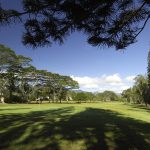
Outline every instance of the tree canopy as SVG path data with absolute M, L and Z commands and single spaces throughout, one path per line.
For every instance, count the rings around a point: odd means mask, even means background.
M 148 104 L 150 104 L 149 90 L 148 81 L 148 76 L 139 75 L 135 78 L 135 82 L 133 86 L 134 87 L 132 87 L 128 89 L 123 91 L 122 93 L 123 99 L 124 97 L 127 101 L 128 102 L 134 103 L 143 104 L 143 103 L 147 105 Z
M 58 74 L 49 72 L 45 70 L 39 70 L 35 68 L 35 67 L 31 65 L 31 58 L 25 57 L 21 55 L 17 55 L 14 51 L 9 48 L 5 47 L 4 45 L 0 45 L 0 98 L 3 97 L 9 102 L 27 102 L 31 99 L 35 99 L 33 100 L 40 99 L 38 100 L 46 99 L 55 101 L 56 100 L 62 100 L 60 99 L 64 98 L 64 100 L 68 90 L 78 88 L 78 83 L 71 78 L 71 77 Z
M 65 38 L 73 32 L 75 31 L 79 31 L 86 34 L 88 43 L 94 46 L 103 46 L 114 47 L 117 49 L 122 49 L 135 42 L 137 37 L 143 30 L 150 17 L 150 1 L 148 0 L 91 0 L 22 0 L 22 11 L 7 9 L 7 10 L 0 7 L 0 26 L 7 25 L 14 23 L 23 23 L 25 28 L 23 35 L 23 43 L 30 46 L 35 47 L 50 45 L 55 41 L 61 44 L 63 43 Z

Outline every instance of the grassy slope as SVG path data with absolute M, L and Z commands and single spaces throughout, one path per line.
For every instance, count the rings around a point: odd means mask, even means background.
M 150 110 L 120 103 L 101 103 L 97 104 L 39 104 L 5 105 L 0 105 L 0 149 L 11 150 L 18 150 L 22 149 L 29 150 L 39 149 L 46 150 L 48 149 L 53 150 L 80 150 L 84 149 L 91 150 L 111 150 L 115 149 L 120 150 L 150 150 Z

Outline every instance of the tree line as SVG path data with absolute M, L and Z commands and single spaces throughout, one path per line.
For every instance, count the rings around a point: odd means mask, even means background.
M 125 90 L 122 92 L 122 96 L 127 102 L 141 104 L 145 104 L 147 106 L 149 103 L 150 105 L 150 51 L 148 54 L 148 61 L 147 74 L 145 75 L 139 75 L 135 78 L 135 82 L 133 86 L 134 87 L 128 88 L 130 89 Z
M 75 90 L 79 88 L 78 82 L 73 80 L 71 77 L 58 74 L 49 72 L 45 70 L 40 70 L 36 69 L 32 64 L 31 66 L 32 59 L 21 55 L 17 55 L 13 50 L 3 45 L 0 45 L 0 99 L 2 103 L 29 103 L 33 101 L 34 101 L 38 103 L 42 103 L 42 101 L 55 102 L 70 101 L 80 103 L 88 102 L 107 101 L 116 101 L 120 99 L 120 97 L 115 93 L 111 91 L 105 91 L 101 93 L 95 93 Z
M 3 104 L 4 102 L 11 103 L 30 103 L 31 101 L 35 101 L 42 104 L 42 101 L 57 102 L 67 101 L 81 103 L 85 102 L 110 101 L 125 101 L 130 103 L 145 104 L 147 105 L 150 104 L 150 51 L 148 55 L 148 60 L 147 75 L 138 75 L 135 79 L 134 86 L 126 90 L 125 90 L 119 95 L 112 91 L 106 91 L 99 93 L 86 92 L 75 90 L 79 88 L 78 82 L 73 80 L 70 76 L 66 76 L 46 71 L 47 70 L 40 70 L 36 69 L 32 64 L 31 66 L 32 59 L 21 55 L 17 55 L 14 51 L 4 45 L 0 45 L 0 99 Z
M 130 88 L 125 90 L 120 94 L 116 94 L 115 92 L 111 91 L 106 91 L 99 93 L 82 92 L 80 93 L 74 94 L 76 95 L 74 99 L 79 102 L 83 102 L 92 101 L 92 102 L 97 101 L 105 101 L 103 102 L 110 101 L 118 101 L 130 103 L 137 104 L 145 104 L 146 106 L 150 105 L 150 50 L 148 54 L 148 60 L 147 58 L 148 63 L 147 70 L 147 74 L 143 75 L 137 75 L 134 79 L 134 85 Z
M 64 99 L 69 99 L 68 93 L 70 89 L 74 89 L 78 88 L 78 83 L 71 78 L 71 77 L 58 74 L 49 72 L 45 70 L 39 70 L 37 69 L 33 66 L 31 64 L 32 59 L 21 55 L 17 55 L 14 51 L 9 48 L 5 47 L 4 45 L 0 45 L 0 97 L 2 102 L 16 103 L 28 103 L 32 100 L 36 100 L 40 102 L 42 102 L 42 100 L 46 100 L 54 102 L 60 102 Z
M 72 91 L 71 96 L 72 94 L 72 98 L 75 102 L 80 103 L 95 102 L 111 102 L 109 101 L 113 102 L 117 101 L 121 101 L 121 95 L 117 94 L 116 93 L 112 91 L 107 91 L 107 90 L 103 92 L 98 92 L 94 93 L 90 92 L 84 92 L 86 91 L 82 92 L 82 91 L 80 92 L 76 92 Z

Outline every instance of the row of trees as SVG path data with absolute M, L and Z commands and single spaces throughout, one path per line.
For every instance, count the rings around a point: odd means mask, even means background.
M 148 54 L 148 60 L 147 75 L 143 76 L 144 75 L 139 75 L 135 78 L 135 82 L 133 86 L 133 87 L 123 91 L 122 93 L 122 97 L 126 99 L 127 102 L 134 103 L 143 104 L 143 103 L 147 106 L 149 103 L 150 105 L 150 51 Z
M 38 70 L 33 66 L 31 64 L 31 58 L 25 57 L 21 55 L 17 55 L 14 51 L 9 48 L 5 47 L 4 45 L 0 45 L 0 97 L 2 102 L 20 102 L 24 103 L 26 102 L 30 102 L 30 100 L 39 100 L 41 103 L 43 99 L 46 99 L 55 102 L 59 100 L 61 103 L 62 99 L 69 99 L 68 92 L 71 89 L 78 88 L 78 83 L 68 76 L 65 76 L 49 72 L 45 70 Z
M 119 101 L 121 100 L 121 96 L 117 95 L 115 92 L 111 91 L 105 91 L 100 93 L 84 92 L 72 92 L 72 96 L 73 100 L 79 102 L 77 103 L 86 102 L 99 102 L 97 101 L 102 102 L 115 101 Z
M 121 100 L 121 97 L 115 93 L 111 91 L 105 91 L 101 93 L 81 92 L 76 92 L 71 89 L 78 89 L 78 83 L 68 76 L 65 76 L 49 72 L 45 70 L 38 70 L 33 66 L 31 64 L 32 59 L 28 57 L 25 57 L 21 55 L 17 55 L 14 51 L 9 48 L 5 47 L 4 45 L 0 45 L 0 96 L 1 102 L 5 102 L 14 103 L 12 102 L 26 103 L 35 100 L 42 102 L 42 100 L 46 100 L 54 102 L 62 102 L 62 100 L 68 101 L 69 100 L 74 100 L 78 102 L 84 102 L 91 101 L 89 102 L 98 101 L 114 101 Z M 138 75 L 135 79 L 135 83 L 133 87 L 123 91 L 122 94 L 122 98 L 129 102 L 141 104 L 145 103 L 146 105 L 150 104 L 150 51 L 148 57 L 148 69 L 147 75 L 143 76 L 144 75 Z
M 44 100 L 46 100 L 50 102 L 62 102 L 62 100 L 68 101 L 70 100 L 75 101 L 79 103 L 83 102 L 106 101 L 116 101 L 121 99 L 118 95 L 111 91 L 105 91 L 101 93 L 84 92 L 80 91 L 72 90 L 73 89 L 78 89 L 78 83 L 68 76 L 65 76 L 49 72 L 45 70 L 38 70 L 33 66 L 31 64 L 32 59 L 28 57 L 25 57 L 21 55 L 17 55 L 14 51 L 9 48 L 5 47 L 4 45 L 0 45 L 0 96 L 1 102 L 16 103 L 29 103 L 30 101 L 34 101 L 41 102 Z

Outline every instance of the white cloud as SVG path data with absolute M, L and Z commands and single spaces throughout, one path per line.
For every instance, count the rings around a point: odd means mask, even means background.
M 134 82 L 134 80 L 136 76 L 127 76 L 125 79 L 130 82 Z
M 102 91 L 100 92 L 107 90 L 115 91 L 115 92 L 119 93 L 126 89 L 127 89 L 132 86 L 133 80 L 136 77 L 134 76 L 128 76 L 124 78 L 121 78 L 119 74 L 117 72 L 116 74 L 110 75 L 106 76 L 108 75 L 103 75 L 99 77 L 93 77 L 85 76 L 81 77 L 77 76 L 71 76 L 74 80 L 78 81 L 79 85 L 81 90 L 90 91 Z
M 122 79 L 121 79 L 119 74 L 112 74 L 114 75 L 106 76 L 105 75 L 105 80 L 109 83 L 121 83 L 122 81 Z

